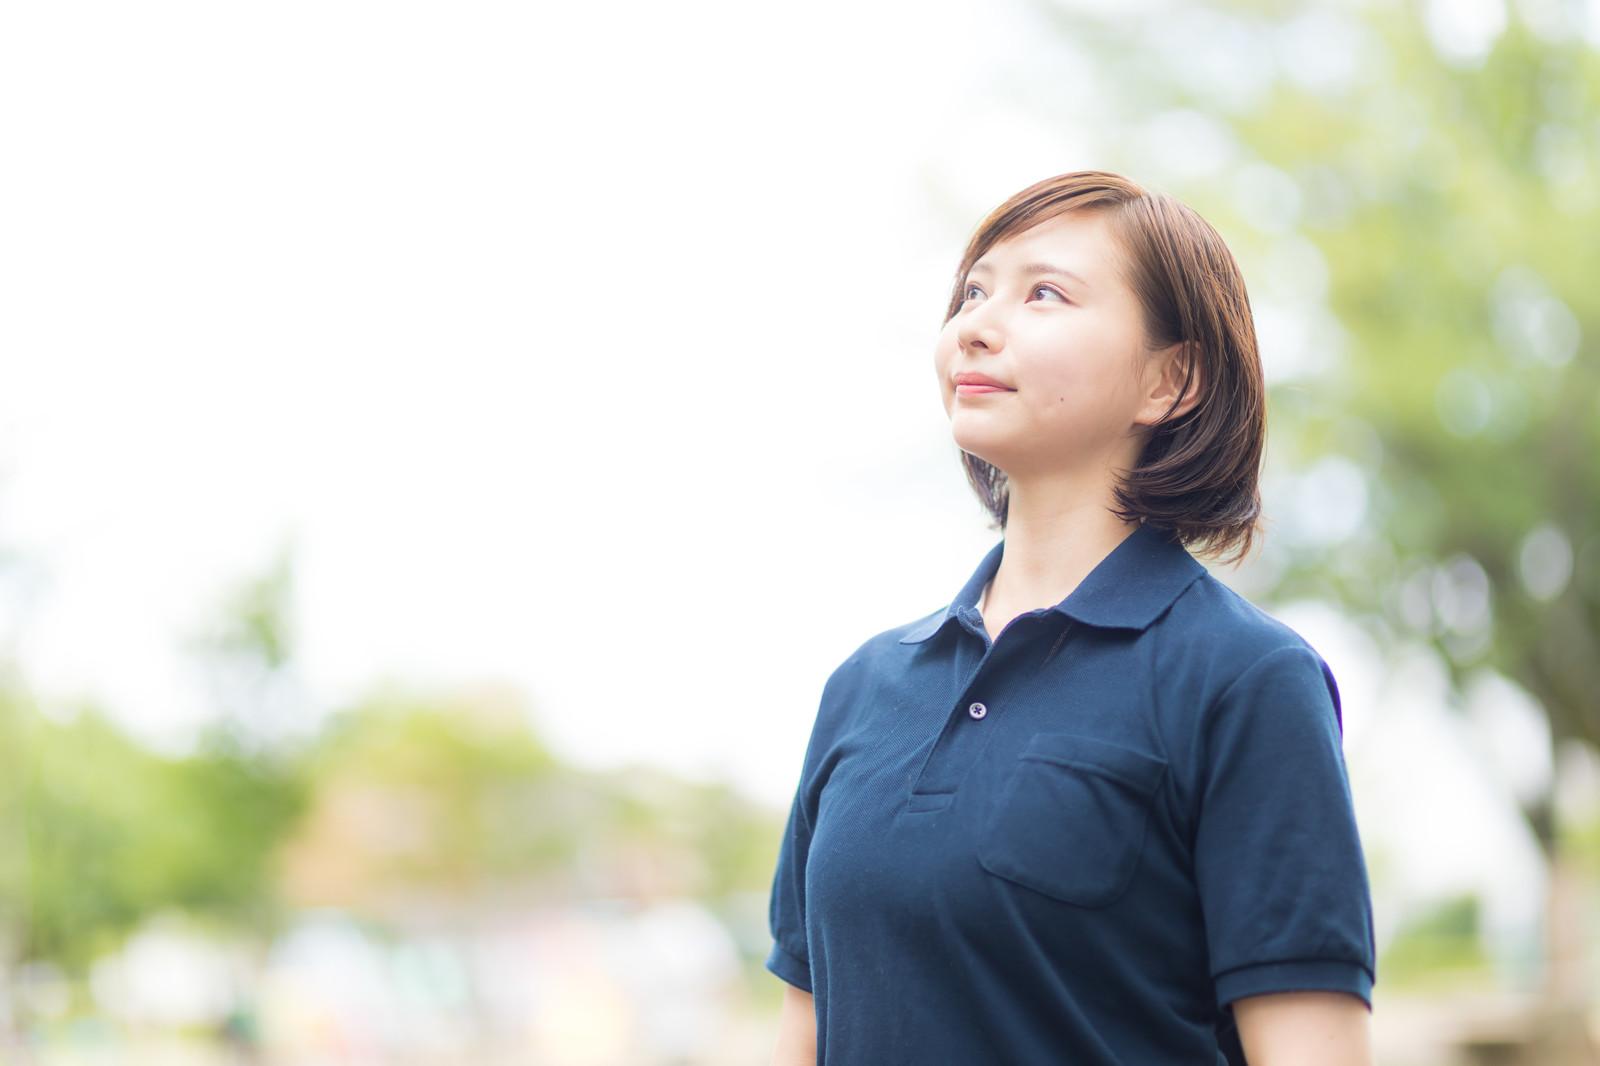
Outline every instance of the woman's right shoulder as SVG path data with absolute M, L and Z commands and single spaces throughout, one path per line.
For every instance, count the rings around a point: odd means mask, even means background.
M 944 618 L 948 607 L 942 606 L 917 618 L 877 632 L 862 640 L 838 668 L 840 670 L 850 667 L 867 670 L 878 668 L 893 670 L 899 668 L 906 660 L 908 654 L 915 651 L 915 645 L 925 639 Z
M 929 615 L 876 632 L 860 642 L 829 673 L 822 689 L 822 704 L 836 704 L 845 701 L 875 679 L 882 679 L 901 668 L 911 648 L 900 641 L 902 637 L 941 613 L 944 607 Z
M 875 684 L 888 680 L 904 669 L 907 657 L 917 649 L 902 639 L 908 634 L 915 634 L 936 620 L 946 610 L 942 607 L 916 619 L 874 633 L 859 642 L 849 654 L 836 664 L 826 679 L 823 692 L 823 709 L 850 704 L 855 698 Z

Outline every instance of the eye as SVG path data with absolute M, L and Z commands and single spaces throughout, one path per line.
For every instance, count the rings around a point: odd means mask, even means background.
M 1030 291 L 1030 295 L 1043 291 L 1054 295 L 1059 298 L 1062 302 L 1070 304 L 1072 302 L 1060 291 L 1048 285 L 1041 284 L 1036 286 Z M 975 283 L 968 282 L 963 289 L 959 306 L 963 306 L 974 297 L 971 295 L 974 289 L 981 293 L 982 289 Z

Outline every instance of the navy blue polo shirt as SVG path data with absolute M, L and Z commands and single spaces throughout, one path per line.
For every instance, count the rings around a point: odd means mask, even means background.
M 1332 990 L 1370 1000 L 1375 966 L 1370 894 L 1343 754 L 1339 693 L 1329 667 L 1304 638 L 1224 585 L 1162 529 L 1146 523 L 1125 538 L 1059 604 L 1019 615 L 992 643 L 975 607 L 1004 552 L 997 542 L 946 608 L 869 638 L 827 677 L 780 849 L 770 897 L 771 973 L 815 995 L 819 1062 L 843 1066 L 1072 1063 L 1076 1066 L 1214 1066 L 1238 1054 L 1230 1001 L 1276 990 Z

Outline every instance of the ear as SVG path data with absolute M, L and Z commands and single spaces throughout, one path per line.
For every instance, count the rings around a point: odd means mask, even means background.
M 1205 383 L 1202 379 L 1202 364 L 1194 341 L 1182 341 L 1149 355 L 1141 381 L 1143 392 L 1141 405 L 1134 421 L 1139 425 L 1152 426 L 1165 418 L 1170 422 L 1186 414 L 1198 403 Z M 1171 414 L 1166 413 L 1181 393 L 1183 397 Z M 1185 392 L 1185 375 L 1192 371 L 1192 377 Z

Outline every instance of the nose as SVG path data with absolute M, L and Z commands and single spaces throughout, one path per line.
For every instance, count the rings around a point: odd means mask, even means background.
M 957 331 L 958 342 L 962 351 L 986 351 L 992 354 L 1000 349 L 1003 343 L 1000 333 L 993 323 L 993 318 L 987 310 L 991 303 L 986 301 L 976 308 L 969 311 L 963 319 Z

